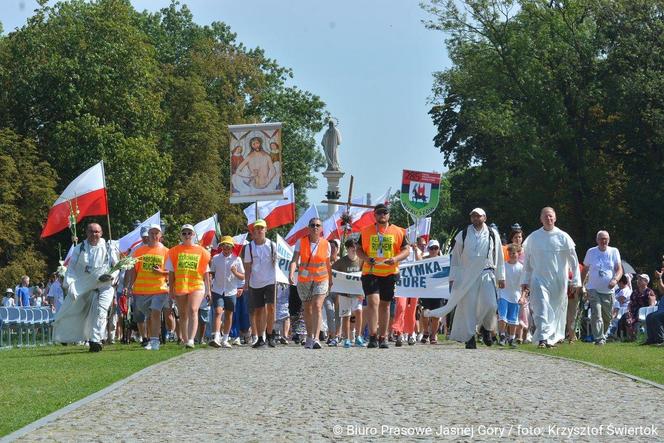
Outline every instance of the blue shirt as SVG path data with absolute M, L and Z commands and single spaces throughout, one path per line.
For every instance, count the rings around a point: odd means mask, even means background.
M 16 295 L 17 301 L 17 305 L 27 307 L 31 306 L 30 305 L 30 292 L 28 287 L 19 287 L 17 290 Z
M 657 312 L 664 312 L 664 294 L 661 298 L 660 296 L 660 300 L 659 300 Z

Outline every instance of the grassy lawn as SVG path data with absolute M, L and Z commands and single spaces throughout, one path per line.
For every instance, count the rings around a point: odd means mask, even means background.
M 640 346 L 636 343 L 623 343 L 619 342 L 609 343 L 603 346 L 597 346 L 592 343 L 577 342 L 573 344 L 559 344 L 556 348 L 548 349 L 538 349 L 534 344 L 520 345 L 520 350 L 541 354 L 568 358 L 592 363 L 659 383 L 664 385 L 664 347 Z
M 10 433 L 46 415 L 102 389 L 146 367 L 183 353 L 184 348 L 170 343 L 157 352 L 144 351 L 138 344 L 105 346 L 103 351 L 97 354 L 89 353 L 84 346 L 52 346 L 24 349 L 0 350 L 0 371 L 3 375 L 4 382 L 0 391 L 0 409 L 2 418 L 0 420 L 0 437 Z

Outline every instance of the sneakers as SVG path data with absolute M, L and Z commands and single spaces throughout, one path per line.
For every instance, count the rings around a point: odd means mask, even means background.
M 220 345 L 221 347 L 227 349 L 232 348 L 232 346 L 229 342 L 228 340 L 223 340 Z
M 343 347 L 346 348 L 350 348 L 352 347 L 352 343 L 350 339 L 345 339 L 343 343 Z
M 143 338 L 141 342 L 141 346 L 144 347 L 146 347 L 149 343 L 150 342 L 149 338 Z
M 471 339 L 466 342 L 465 343 L 465 349 L 477 349 L 476 340 L 474 335 Z
M 266 343 L 262 336 L 261 336 L 257 338 L 256 343 L 252 345 L 252 348 L 257 349 L 265 348 L 266 344 Z
M 518 344 L 517 346 L 516 340 L 510 339 L 508 342 L 510 348 L 518 348 Z
M 415 344 L 416 342 L 416 337 L 414 335 L 410 335 L 408 338 L 408 345 L 411 346 Z
M 213 339 L 208 342 L 208 346 L 214 347 L 215 348 L 219 348 L 221 347 L 221 343 L 217 340 L 219 339 Z
M 378 341 L 376 336 L 375 335 L 371 335 L 369 339 L 369 344 L 368 342 L 367 348 L 377 348 L 378 346 Z
M 338 342 L 336 338 L 332 338 L 328 341 L 327 345 L 330 347 L 336 347 L 338 346 Z
M 185 347 L 185 348 L 190 349 L 195 349 L 194 340 L 190 340 L 186 342 Z
M 283 345 L 288 345 L 289 343 L 289 342 L 285 337 L 281 336 L 280 336 L 278 342 Z
M 492 346 L 493 342 L 491 335 L 491 331 L 490 331 L 486 329 L 482 328 L 482 339 L 484 344 L 489 347 Z
M 241 344 L 241 339 L 240 337 L 236 337 L 230 341 L 231 344 L 235 346 L 240 346 Z
M 94 353 L 99 352 L 102 350 L 102 346 L 101 343 L 95 342 L 89 342 L 89 352 L 93 352 Z
M 388 349 L 389 347 L 388 341 L 386 337 L 381 337 L 379 340 L 379 346 L 377 346 L 381 349 Z
M 505 346 L 507 344 L 507 340 L 505 336 L 501 336 L 499 342 L 498 340 L 498 345 L 501 346 Z
M 304 348 L 307 349 L 312 349 L 314 341 L 309 337 L 307 336 L 305 341 L 304 344 Z
M 274 334 L 269 334 L 267 338 L 268 338 L 267 342 L 268 346 L 272 348 L 276 347 L 276 342 L 274 336 Z
M 363 338 L 363 337 L 358 335 L 355 339 L 355 346 L 362 347 L 366 346 L 366 344 Z
M 426 344 L 429 338 L 429 336 L 428 334 L 424 334 L 420 340 L 420 343 L 425 344 Z
M 605 339 L 602 339 L 595 341 L 595 345 L 597 345 L 601 346 L 606 344 L 606 340 Z
M 437 342 L 437 337 L 435 336 L 430 336 L 429 341 L 429 342 L 431 345 L 435 345 L 439 342 Z
M 415 341 L 419 342 L 423 338 L 423 334 L 422 333 L 418 333 L 415 339 Z
M 150 342 L 146 345 L 144 349 L 147 350 L 158 351 L 160 348 L 160 344 L 159 340 L 150 340 Z
M 319 340 L 316 340 L 313 342 L 312 349 L 320 349 L 322 348 L 320 343 Z
M 399 334 L 396 339 L 395 342 L 395 346 L 397 347 L 401 347 L 403 344 L 403 338 L 401 334 Z
M 543 348 L 547 348 L 548 346 L 546 342 L 546 340 L 540 340 L 537 347 L 541 349 Z
M 258 337 L 252 335 L 249 344 L 253 347 L 258 341 Z M 262 337 L 261 338 L 262 340 Z

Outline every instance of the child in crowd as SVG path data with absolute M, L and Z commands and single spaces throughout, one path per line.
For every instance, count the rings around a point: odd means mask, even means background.
M 356 328 L 362 325 L 362 302 L 363 296 L 360 294 L 349 294 L 339 293 L 339 313 L 342 325 L 341 330 L 341 334 L 344 348 L 350 348 L 353 343 L 350 318 L 354 315 Z M 346 273 L 359 272 L 362 266 L 362 262 L 357 255 L 356 250 L 356 245 L 353 239 L 348 239 L 344 244 L 348 254 L 338 260 L 332 265 L 332 269 L 338 271 Z M 356 346 L 364 346 L 365 344 L 360 330 L 356 330 L 356 336 L 354 342 Z
M 499 335 L 500 333 L 499 345 L 503 346 L 509 343 L 510 347 L 516 347 L 516 327 L 519 323 L 519 316 L 520 306 L 525 302 L 525 298 L 521 291 L 520 283 L 523 273 L 523 266 L 518 260 L 518 256 L 522 246 L 511 244 L 507 246 L 508 256 L 508 260 L 505 264 L 505 289 L 499 289 L 498 311 L 499 321 Z
M 289 338 L 290 330 L 290 322 L 289 303 L 290 285 L 281 283 L 277 283 L 276 307 L 275 314 L 276 319 L 275 323 L 276 337 L 276 341 L 282 344 L 288 344 L 287 336 Z
M 615 336 L 617 329 L 619 320 L 622 313 L 626 312 L 632 292 L 632 274 L 624 274 L 618 282 L 618 288 L 614 295 L 614 301 L 612 309 L 612 318 L 609 329 L 607 334 L 609 338 L 616 338 Z

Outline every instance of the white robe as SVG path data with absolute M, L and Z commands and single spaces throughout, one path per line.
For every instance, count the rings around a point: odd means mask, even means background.
M 536 329 L 533 339 L 534 343 L 545 340 L 551 345 L 565 338 L 567 299 L 568 273 L 570 269 L 573 273 L 572 284 L 577 287 L 581 285 L 578 259 L 575 249 L 575 243 L 566 232 L 554 227 L 551 231 L 547 231 L 542 228 L 530 234 L 524 243 L 525 254 L 524 271 L 521 283 L 529 285 L 530 289 L 530 296 L 529 300 Z
M 64 277 L 63 288 L 67 290 L 67 295 L 54 321 L 54 338 L 55 342 L 69 343 L 90 340 L 98 343 L 103 339 L 106 325 L 107 312 L 113 298 L 113 284 L 119 272 L 114 272 L 110 281 L 102 282 L 98 280 L 101 275 L 107 274 L 113 264 L 117 263 L 119 256 L 118 246 L 115 242 L 107 246 L 105 239 L 101 239 L 95 247 L 89 245 L 86 239 L 83 243 L 83 253 L 80 245 L 75 248 L 68 267 Z
M 424 312 L 426 317 L 441 317 L 449 313 L 456 307 L 452 329 L 450 333 L 450 339 L 462 342 L 466 342 L 474 336 L 477 326 L 481 325 L 488 330 L 495 330 L 496 322 L 497 297 L 496 292 L 496 280 L 505 280 L 505 270 L 503 253 L 498 232 L 494 230 L 495 243 L 491 239 L 489 233 L 490 228 L 485 225 L 477 237 L 474 226 L 468 225 L 465 241 L 462 240 L 462 231 L 457 234 L 450 261 L 450 280 L 453 284 L 448 303 L 443 307 L 435 310 Z M 493 268 L 493 271 L 486 268 Z

